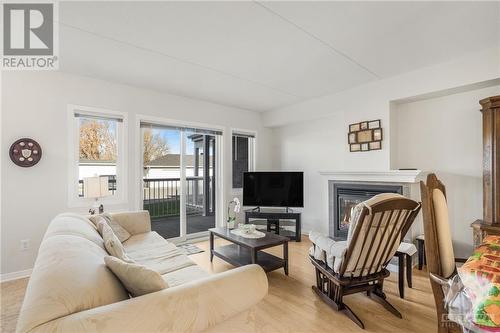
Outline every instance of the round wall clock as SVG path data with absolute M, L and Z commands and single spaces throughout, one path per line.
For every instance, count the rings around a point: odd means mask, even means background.
M 42 150 L 39 144 L 35 140 L 28 138 L 23 138 L 14 142 L 11 146 L 9 150 L 9 155 L 12 161 L 17 165 L 21 167 L 32 167 L 40 161 L 42 154 Z

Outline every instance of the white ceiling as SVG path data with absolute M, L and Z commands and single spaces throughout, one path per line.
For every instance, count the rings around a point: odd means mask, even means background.
M 60 70 L 258 111 L 265 111 L 347 89 L 364 83 L 446 61 L 456 57 L 500 44 L 500 2 L 61 2 L 59 10 L 60 32 Z

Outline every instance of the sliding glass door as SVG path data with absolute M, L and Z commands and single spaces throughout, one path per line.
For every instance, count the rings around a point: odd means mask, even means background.
M 194 234 L 205 231 L 211 228 L 215 227 L 215 195 L 214 186 L 215 179 L 214 175 L 215 165 L 215 145 L 216 137 L 212 135 L 195 133 L 187 131 L 186 136 L 185 154 L 186 160 L 186 191 L 185 195 L 186 209 L 186 220 L 187 234 Z
M 216 170 L 218 157 L 216 153 L 216 147 L 223 133 L 217 131 L 175 126 L 168 126 L 150 123 L 141 123 L 141 131 L 143 158 L 143 174 L 142 183 L 143 195 L 142 199 L 143 208 L 149 211 L 152 219 L 152 229 L 167 239 L 183 239 L 205 235 L 208 229 L 215 226 L 216 214 L 216 191 L 218 178 Z
M 177 129 L 161 128 L 151 127 L 142 128 L 143 164 L 143 209 L 149 211 L 152 222 L 152 229 L 156 231 L 165 238 L 173 238 L 181 236 L 180 229 L 180 217 L 182 208 L 180 203 L 181 193 L 181 167 L 180 163 L 181 141 L 181 131 Z

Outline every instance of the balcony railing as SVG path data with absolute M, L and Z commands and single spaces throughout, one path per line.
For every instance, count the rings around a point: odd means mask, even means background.
M 180 183 L 180 178 L 154 178 L 150 179 L 143 179 L 143 209 L 150 211 L 151 218 L 178 216 L 180 215 Z M 214 198 L 214 178 L 210 176 L 208 180 L 208 199 L 205 199 L 204 182 L 204 177 L 186 177 L 186 215 L 204 215 L 215 213 Z M 116 191 L 116 176 L 112 175 L 108 175 L 109 192 L 113 195 Z M 84 185 L 83 180 L 79 180 L 79 196 L 84 197 Z
M 151 218 L 167 217 L 174 216 L 179 216 L 181 207 L 180 202 L 181 183 L 179 178 L 157 178 L 155 179 L 143 179 L 143 197 L 144 209 L 149 211 Z M 205 199 L 204 182 L 204 177 L 186 177 L 186 191 L 185 195 L 186 203 L 186 215 L 199 215 L 210 214 L 214 212 L 213 193 L 213 177 L 209 177 L 208 186 L 208 200 Z

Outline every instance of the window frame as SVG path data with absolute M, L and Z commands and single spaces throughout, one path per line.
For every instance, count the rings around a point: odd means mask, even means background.
M 232 144 L 234 136 L 239 134 L 244 135 L 253 136 L 253 142 L 252 147 L 249 147 L 248 151 L 249 155 L 249 159 L 248 172 L 256 171 L 257 142 L 258 138 L 258 133 L 255 131 L 246 129 L 232 128 L 231 131 L 231 136 L 230 138 L 231 142 L 231 146 L 230 150 L 231 154 L 230 158 L 231 172 L 230 176 L 231 182 L 231 189 L 232 195 L 242 195 L 243 191 L 243 187 L 239 188 L 233 188 L 233 149 Z M 250 140 L 249 143 L 250 146 Z
M 188 127 L 211 130 L 216 130 L 222 132 L 221 140 L 217 140 L 216 151 L 218 156 L 216 164 L 215 176 L 218 180 L 215 187 L 216 195 L 216 206 L 215 223 L 216 227 L 221 227 L 225 225 L 225 210 L 226 194 L 225 189 L 227 185 L 224 177 L 225 163 L 225 159 L 224 142 L 228 132 L 224 126 L 207 123 L 186 121 L 156 116 L 141 114 L 136 114 L 134 127 L 136 133 L 134 142 L 136 158 L 134 164 L 135 172 L 134 179 L 142 179 L 143 175 L 143 150 L 142 141 L 141 122 L 150 122 L 158 125 Z M 142 181 L 137 181 L 135 185 L 135 194 L 133 207 L 137 210 L 142 210 L 143 196 Z M 187 237 L 186 230 L 181 230 L 181 236 L 177 238 L 172 238 L 168 240 L 174 243 L 184 242 L 190 239 L 196 239 L 198 236 L 205 237 L 206 231 L 202 235 L 194 234 L 190 234 L 189 238 Z M 181 194 L 182 206 L 186 191 L 185 186 L 181 186 Z M 181 157 L 181 177 L 185 177 L 184 170 L 184 161 Z M 181 137 L 181 152 L 185 152 L 184 139 Z M 184 229 L 184 223 L 180 226 Z M 182 209 L 181 214 L 185 214 Z
M 79 166 L 79 133 L 78 118 L 74 116 L 77 113 L 93 117 L 112 118 L 121 118 L 123 122 L 119 122 L 116 128 L 117 140 L 116 180 L 117 184 L 117 188 L 114 195 L 102 198 L 98 201 L 105 205 L 114 205 L 127 204 L 128 200 L 128 170 L 127 166 L 128 154 L 128 120 L 127 113 L 118 111 L 100 108 L 70 104 L 69 103 L 67 108 L 68 148 L 68 207 L 90 207 L 95 199 L 80 197 L 78 196 Z

